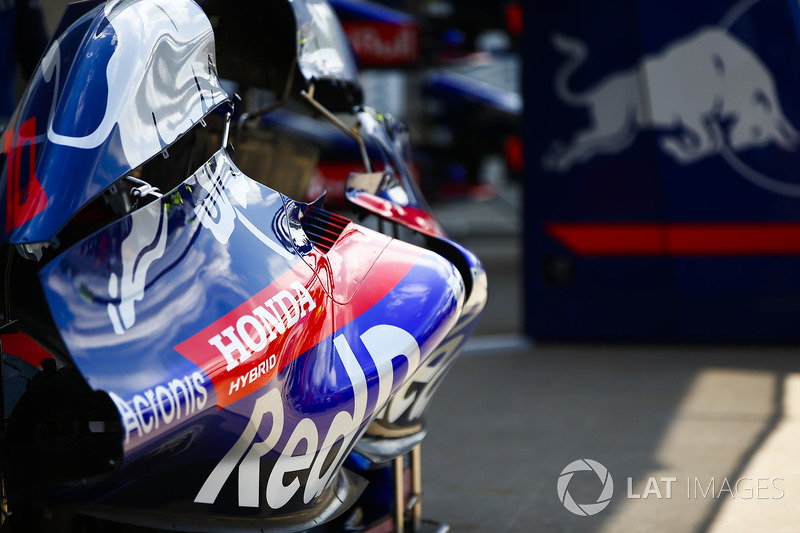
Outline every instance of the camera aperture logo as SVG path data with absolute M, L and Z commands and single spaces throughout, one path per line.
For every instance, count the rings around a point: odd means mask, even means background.
M 579 459 L 566 466 L 562 471 L 558 480 L 557 487 L 559 498 L 566 509 L 579 516 L 591 516 L 597 514 L 607 507 L 613 495 L 613 480 L 607 469 L 599 462 L 589 459 Z M 602 490 L 596 501 L 592 503 L 576 503 L 568 489 L 575 473 L 580 471 L 593 471 L 597 476 L 602 484 Z

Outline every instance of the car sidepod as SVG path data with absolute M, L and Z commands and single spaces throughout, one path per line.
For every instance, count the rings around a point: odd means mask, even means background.
M 9 447 L 19 453 L 26 473 L 11 478 L 35 480 L 10 486 L 11 498 L 45 497 L 58 502 L 65 487 L 71 487 L 70 508 L 83 513 L 131 523 L 205 531 L 235 529 L 299 531 L 333 518 L 357 498 L 364 484 L 341 466 L 351 449 L 391 398 L 432 356 L 465 314 L 465 284 L 456 266 L 438 254 L 339 219 L 332 245 L 318 246 L 303 231 L 305 204 L 299 204 L 243 175 L 222 149 L 176 189 L 67 249 L 41 269 L 39 276 L 56 327 L 74 368 L 52 371 L 74 386 L 49 388 L 47 413 L 69 415 L 70 396 L 91 397 L 103 410 L 72 421 L 82 438 L 71 443 L 44 440 L 9 431 Z M 75 479 L 73 471 L 52 464 L 47 448 L 85 446 L 95 440 L 103 441 L 94 447 L 95 476 Z

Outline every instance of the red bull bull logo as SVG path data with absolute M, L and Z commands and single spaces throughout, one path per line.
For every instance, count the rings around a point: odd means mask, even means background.
M 771 145 L 792 153 L 800 144 L 800 133 L 784 113 L 772 71 L 747 44 L 729 31 L 730 27 L 754 2 L 739 2 L 731 8 L 718 25 L 703 27 L 668 44 L 659 52 L 642 57 L 635 66 L 608 74 L 595 84 L 583 90 L 573 90 L 570 83 L 577 71 L 591 60 L 587 46 L 579 39 L 556 33 L 551 36 L 551 45 L 566 58 L 554 77 L 555 94 L 566 105 L 587 110 L 590 121 L 589 126 L 579 130 L 566 142 L 554 141 L 545 153 L 542 161 L 543 169 L 563 174 L 601 155 L 613 155 L 628 149 L 643 130 L 656 132 L 658 149 L 679 165 L 690 165 L 709 157 L 720 156 L 740 175 L 761 187 L 782 195 L 800 196 L 800 185 L 793 185 L 760 173 L 743 162 L 737 154 Z

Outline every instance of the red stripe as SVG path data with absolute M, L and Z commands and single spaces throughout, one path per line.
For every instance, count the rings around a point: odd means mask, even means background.
M 446 237 L 444 230 L 433 215 L 423 209 L 411 206 L 401 206 L 378 196 L 366 192 L 362 192 L 349 197 L 350 201 L 354 204 L 391 221 L 400 223 L 411 229 L 433 237 Z
M 335 331 L 356 319 L 382 299 L 397 285 L 416 263 L 422 250 L 396 241 L 378 233 L 351 230 L 345 232 L 332 250 L 327 255 L 315 253 L 305 257 L 313 266 L 313 271 L 306 263 L 301 263 L 264 289 L 190 338 L 175 346 L 175 350 L 201 368 L 209 377 L 216 391 L 218 408 L 223 408 L 260 389 L 300 355 L 308 351 Z M 306 287 L 317 306 L 258 353 L 253 353 L 249 359 L 228 371 L 226 360 L 208 340 L 235 324 L 242 316 L 251 314 L 254 309 L 283 289 L 291 292 L 290 283 L 297 281 Z M 258 366 L 272 355 L 276 356 L 277 365 L 262 373 Z M 326 288 L 331 292 L 334 303 L 326 292 Z M 369 273 L 369 283 L 362 283 Z M 257 378 L 249 379 L 251 373 Z M 381 260 L 375 261 L 380 254 Z
M 3 152 L 7 154 L 8 168 L 6 208 L 7 208 L 6 231 L 9 232 L 25 223 L 43 211 L 47 204 L 47 196 L 40 184 L 35 174 L 36 158 L 35 151 L 36 123 L 35 116 L 21 124 L 15 139 L 13 131 L 7 131 L 3 137 Z M 28 176 L 25 184 L 21 181 L 22 151 L 27 143 L 29 153 Z
M 52 355 L 43 347 L 24 333 L 15 333 L 11 334 L 2 334 L 2 351 L 25 361 L 33 366 L 42 369 L 41 363 L 43 359 L 52 358 Z
M 622 255 L 643 256 L 717 256 L 740 255 L 800 255 L 800 223 L 667 223 L 663 224 L 651 223 L 634 224 L 628 223 L 547 223 L 546 232 L 577 255 L 590 256 L 617 256 Z

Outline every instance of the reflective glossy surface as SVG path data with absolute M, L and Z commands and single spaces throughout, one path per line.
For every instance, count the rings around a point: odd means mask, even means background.
M 196 517 L 232 518 L 246 509 L 263 517 L 317 516 L 331 511 L 331 491 L 344 490 L 338 468 L 362 431 L 409 375 L 426 363 L 462 313 L 464 283 L 452 264 L 435 254 L 351 224 L 326 256 L 314 250 L 304 261 L 276 225 L 286 223 L 284 198 L 241 174 L 222 151 L 175 191 L 66 251 L 43 269 L 42 277 L 50 306 L 68 350 L 91 387 L 108 392 L 118 408 L 124 429 L 124 455 L 121 471 L 87 497 L 113 509 L 138 508 L 173 514 L 178 522 L 193 525 Z M 290 458 L 301 441 L 304 460 Z M 279 472 L 294 472 L 288 486 Z
M 53 41 L 43 57 L 3 137 L 4 159 L 0 168 L 0 203 L 7 206 L 6 221 L 0 227 L 0 237 L 14 243 L 48 241 L 78 209 L 117 179 L 159 153 L 227 98 L 219 84 L 215 68 L 213 32 L 207 18 L 196 4 L 187 0 L 142 0 L 135 2 L 116 1 L 96 7 L 81 17 Z M 65 167 L 78 179 L 64 179 Z

